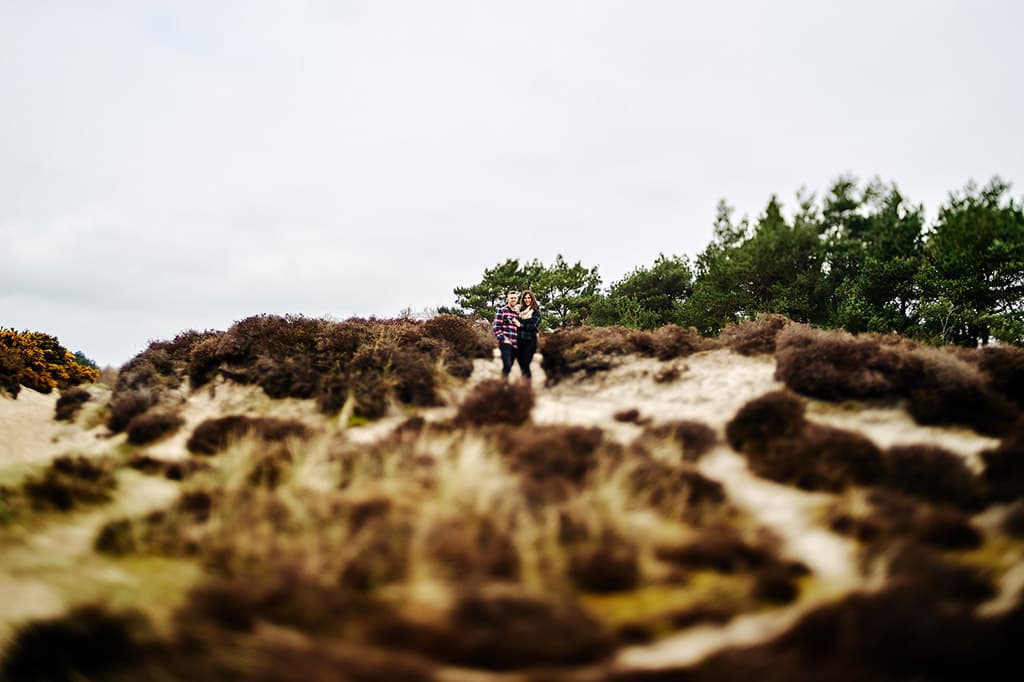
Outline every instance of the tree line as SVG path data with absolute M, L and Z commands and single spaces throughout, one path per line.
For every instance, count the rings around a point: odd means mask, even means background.
M 821 198 L 798 191 L 792 218 L 785 217 L 781 203 L 774 194 L 757 220 L 733 220 L 733 209 L 720 200 L 711 241 L 692 261 L 684 255 L 660 255 L 652 265 L 639 267 L 604 289 L 597 268 L 568 263 L 560 254 L 552 265 L 509 259 L 485 270 L 479 283 L 454 289 L 456 306 L 440 308 L 440 312 L 492 316 L 508 287 L 532 289 L 545 306 L 548 326 L 611 325 L 650 329 L 669 324 L 695 328 L 705 335 L 716 335 L 724 325 L 766 313 L 778 313 L 798 322 L 855 332 L 894 332 L 932 342 L 973 346 L 997 340 L 1017 344 L 1024 342 L 1024 207 L 1009 194 L 1010 185 L 996 176 L 982 187 L 972 183 L 950 195 L 929 225 L 922 205 L 911 203 L 894 184 L 874 180 L 861 185 L 855 178 L 841 176 Z

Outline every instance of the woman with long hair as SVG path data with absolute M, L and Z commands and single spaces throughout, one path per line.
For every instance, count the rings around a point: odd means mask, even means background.
M 530 366 L 538 344 L 538 331 L 541 318 L 540 308 L 535 295 L 531 290 L 524 290 L 521 295 L 521 303 L 519 309 L 519 324 L 517 330 L 516 358 L 524 379 L 531 379 Z

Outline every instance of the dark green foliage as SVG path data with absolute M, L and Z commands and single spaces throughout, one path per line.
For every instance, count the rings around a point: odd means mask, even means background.
M 66 512 L 79 504 L 92 504 L 110 501 L 112 492 L 118 487 L 113 465 L 109 461 L 82 457 L 63 456 L 54 460 L 48 468 L 40 475 L 31 477 L 24 482 L 22 488 L 23 492 L 36 508 L 51 508 Z
M 89 605 L 78 608 L 63 616 L 33 622 L 23 627 L 6 651 L 0 669 L 3 679 L 21 682 L 45 682 L 119 678 L 133 665 L 140 662 L 150 652 L 144 640 L 152 637 L 152 629 L 146 617 L 136 612 L 112 613 L 98 606 Z
M 213 455 L 225 449 L 231 442 L 249 435 L 253 435 L 266 441 L 283 441 L 289 438 L 305 438 L 309 429 L 299 421 L 266 417 L 260 418 L 241 415 L 231 415 L 225 417 L 206 420 L 197 427 L 186 444 L 187 449 L 194 454 Z
M 76 362 L 80 365 L 92 368 L 98 370 L 100 369 L 96 362 L 92 360 L 85 355 L 83 351 L 79 350 L 73 354 Z
M 136 417 L 144 413 L 156 404 L 158 400 L 157 395 L 147 389 L 115 391 L 110 404 L 107 426 L 113 433 L 118 433 L 126 429 L 130 422 Z
M 460 423 L 478 426 L 488 424 L 522 424 L 528 420 L 534 403 L 533 391 L 529 384 L 522 382 L 517 383 L 499 379 L 489 379 L 480 382 L 463 401 L 458 408 L 457 419 Z
M 56 402 L 55 411 L 55 420 L 71 421 L 86 402 L 90 400 L 91 396 L 88 390 L 78 386 L 61 389 L 60 396 Z
M 925 246 L 926 259 L 918 278 L 922 290 L 920 307 L 925 333 L 944 342 L 974 347 L 993 338 L 1019 344 L 1024 340 L 1024 207 L 1008 195 L 1009 185 L 996 177 L 981 189 L 971 183 L 961 192 L 951 194 L 947 203 L 939 209 L 938 217 Z
M 601 280 L 596 267 L 588 269 L 578 263 L 570 265 L 559 254 L 552 265 L 546 266 L 536 259 L 521 265 L 517 259 L 510 259 L 484 271 L 483 278 L 478 284 L 454 289 L 457 305 L 483 319 L 492 320 L 497 310 L 505 303 L 507 290 L 531 289 L 535 293 L 542 308 L 542 325 L 554 328 L 579 325 L 589 318 L 593 304 L 598 297 L 598 289 Z
M 185 422 L 183 418 L 174 413 L 159 411 L 153 411 L 139 415 L 131 419 L 127 426 L 127 442 L 137 445 L 147 444 L 177 431 Z
M 669 324 L 679 324 L 683 318 L 683 304 L 692 291 L 693 273 L 686 258 L 677 256 L 665 257 L 662 253 L 650 268 L 640 267 L 610 287 L 608 294 L 594 302 L 589 322 L 595 325 L 619 325 L 630 328 L 653 329 Z

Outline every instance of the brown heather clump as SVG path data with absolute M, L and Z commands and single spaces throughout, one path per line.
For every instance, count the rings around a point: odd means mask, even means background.
M 573 600 L 553 598 L 544 600 L 516 592 L 489 592 L 470 588 L 459 595 L 448 619 L 444 624 L 423 624 L 399 619 L 381 624 L 373 634 L 374 641 L 380 644 L 415 650 L 450 664 L 493 670 L 513 670 L 539 667 L 581 665 L 598 661 L 610 656 L 614 643 L 611 634 Z
M 982 433 L 996 435 L 1006 432 L 1020 411 L 988 380 L 993 371 L 989 369 L 987 374 L 950 352 L 920 346 L 900 338 L 867 334 L 855 337 L 843 332 L 814 330 L 804 325 L 792 324 L 778 334 L 776 357 L 776 377 L 797 393 L 826 400 L 867 399 L 907 399 L 907 410 L 921 424 L 964 424 Z
M 150 411 L 132 418 L 127 427 L 127 439 L 129 443 L 137 445 L 147 444 L 177 431 L 186 422 L 182 417 L 174 413 L 162 411 Z
M 227 447 L 229 443 L 248 435 L 253 435 L 265 441 L 283 441 L 289 438 L 305 438 L 308 434 L 308 429 L 305 424 L 296 420 L 248 417 L 243 415 L 232 415 L 224 417 L 206 420 L 197 427 L 185 445 L 192 454 L 213 455 Z
M 109 414 L 107 420 L 107 426 L 112 433 L 119 433 L 125 430 L 130 422 L 136 417 L 146 412 L 158 402 L 158 396 L 148 389 L 139 389 L 137 390 L 127 390 L 119 393 L 115 393 L 109 406 Z
M 982 501 L 982 492 L 980 483 L 966 465 L 961 457 L 939 447 L 928 445 L 905 445 L 892 447 L 885 452 L 886 471 L 880 485 L 892 490 L 905 493 L 934 504 L 944 504 L 971 511 L 979 509 Z
M 713 340 L 703 338 L 694 327 L 684 328 L 670 324 L 648 333 L 653 341 L 653 354 L 657 359 L 664 361 L 685 357 L 704 350 L 712 350 L 717 347 L 717 343 Z M 644 354 L 651 355 L 652 353 L 646 351 Z
M 719 336 L 719 343 L 725 347 L 741 355 L 775 354 L 776 348 L 776 340 L 780 332 L 793 322 L 781 315 L 764 313 L 760 313 L 753 321 L 748 320 L 736 324 L 730 323 L 723 328 Z
M 626 465 L 628 473 L 627 486 L 632 499 L 656 511 L 666 518 L 677 521 L 684 521 L 692 525 L 702 525 L 710 519 L 718 518 L 727 505 L 727 496 L 721 484 L 704 476 L 688 465 L 672 465 L 646 456 L 634 454 Z
M 62 390 L 55 406 L 55 419 L 63 421 L 72 421 L 85 403 L 90 400 L 91 396 L 87 389 L 77 386 Z
M 220 333 L 211 331 L 200 332 L 189 330 L 178 335 L 171 341 L 152 341 L 146 349 L 127 362 L 120 368 L 114 388 L 114 396 L 129 391 L 158 391 L 164 388 L 176 388 L 180 385 L 190 363 L 190 359 L 193 348 L 211 338 L 215 338 Z
M 542 368 L 545 373 L 548 383 L 553 385 L 577 372 L 584 372 L 588 375 L 598 371 L 605 371 L 617 364 L 622 356 L 639 352 L 633 338 L 645 338 L 643 332 L 635 332 L 622 327 L 583 327 L 563 329 L 541 337 Z
M 986 346 L 975 351 L 975 361 L 980 369 L 985 372 L 994 388 L 1016 404 L 1018 408 L 1024 410 L 1024 348 L 1018 346 L 1001 345 L 997 346 Z
M 442 341 L 451 349 L 455 357 L 491 359 L 495 343 L 494 336 L 487 330 L 483 329 L 469 320 L 455 315 L 440 314 L 423 323 L 422 332 L 424 336 Z
M 687 329 L 674 325 L 668 325 L 653 331 L 639 331 L 617 326 L 601 327 L 582 327 L 559 330 L 542 338 L 542 365 L 549 384 L 554 384 L 580 371 L 588 375 L 601 371 L 606 371 L 621 363 L 623 356 L 638 354 L 666 361 L 686 357 L 696 352 L 715 349 L 718 342 L 704 338 L 692 327 Z
M 959 510 L 949 507 L 934 507 L 901 494 L 877 489 L 867 495 L 868 511 L 863 511 L 860 506 L 854 511 L 841 502 L 837 502 L 828 513 L 828 524 L 835 532 L 850 536 L 865 544 L 864 552 L 869 559 L 877 556 L 895 543 L 906 543 L 922 544 L 946 550 L 972 549 L 981 546 L 983 539 L 981 533 L 972 525 L 968 516 Z
M 98 606 L 86 605 L 58 617 L 33 622 L 21 628 L 5 652 L 0 667 L 0 678 L 27 682 L 48 680 L 131 679 L 129 671 L 153 651 L 145 642 L 153 637 L 151 625 L 146 617 L 137 612 L 112 613 Z
M 1001 442 L 998 447 L 981 452 L 985 467 L 982 477 L 988 499 L 994 502 L 1006 502 L 1024 498 L 1024 416 L 1017 421 L 1012 430 Z
M 42 474 L 28 478 L 22 485 L 22 491 L 37 509 L 51 508 L 61 511 L 67 511 L 79 504 L 93 504 L 109 501 L 112 497 L 111 493 L 117 488 L 117 481 L 114 475 L 114 466 L 110 461 L 83 457 L 62 456 L 54 460 Z
M 809 490 L 839 491 L 852 484 L 873 484 L 881 478 L 884 468 L 880 451 L 870 440 L 859 434 L 809 423 L 805 420 L 803 401 L 787 392 L 779 391 L 762 396 L 746 404 L 726 426 L 726 434 L 731 446 L 747 457 L 753 471 L 763 477 Z
M 574 485 L 581 485 L 590 473 L 598 466 L 603 436 L 601 429 L 578 426 L 524 426 L 517 429 L 505 431 L 500 435 L 499 446 L 511 470 L 522 475 L 527 479 L 543 485 L 554 480 L 562 480 Z
M 525 423 L 529 418 L 534 402 L 533 390 L 527 382 L 517 382 L 500 379 L 489 379 L 480 382 L 466 397 L 460 405 L 457 412 L 456 421 L 461 424 L 477 426 L 492 424 L 504 424 L 517 425 Z

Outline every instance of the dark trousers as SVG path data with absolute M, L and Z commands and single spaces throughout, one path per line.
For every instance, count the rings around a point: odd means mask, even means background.
M 528 340 L 524 339 L 519 339 L 516 351 L 516 359 L 523 376 L 527 378 L 531 378 L 531 373 L 530 366 L 534 355 L 537 349 L 537 339 Z
M 516 348 L 508 344 L 500 343 L 499 347 L 502 363 L 502 375 L 508 378 L 516 358 Z

